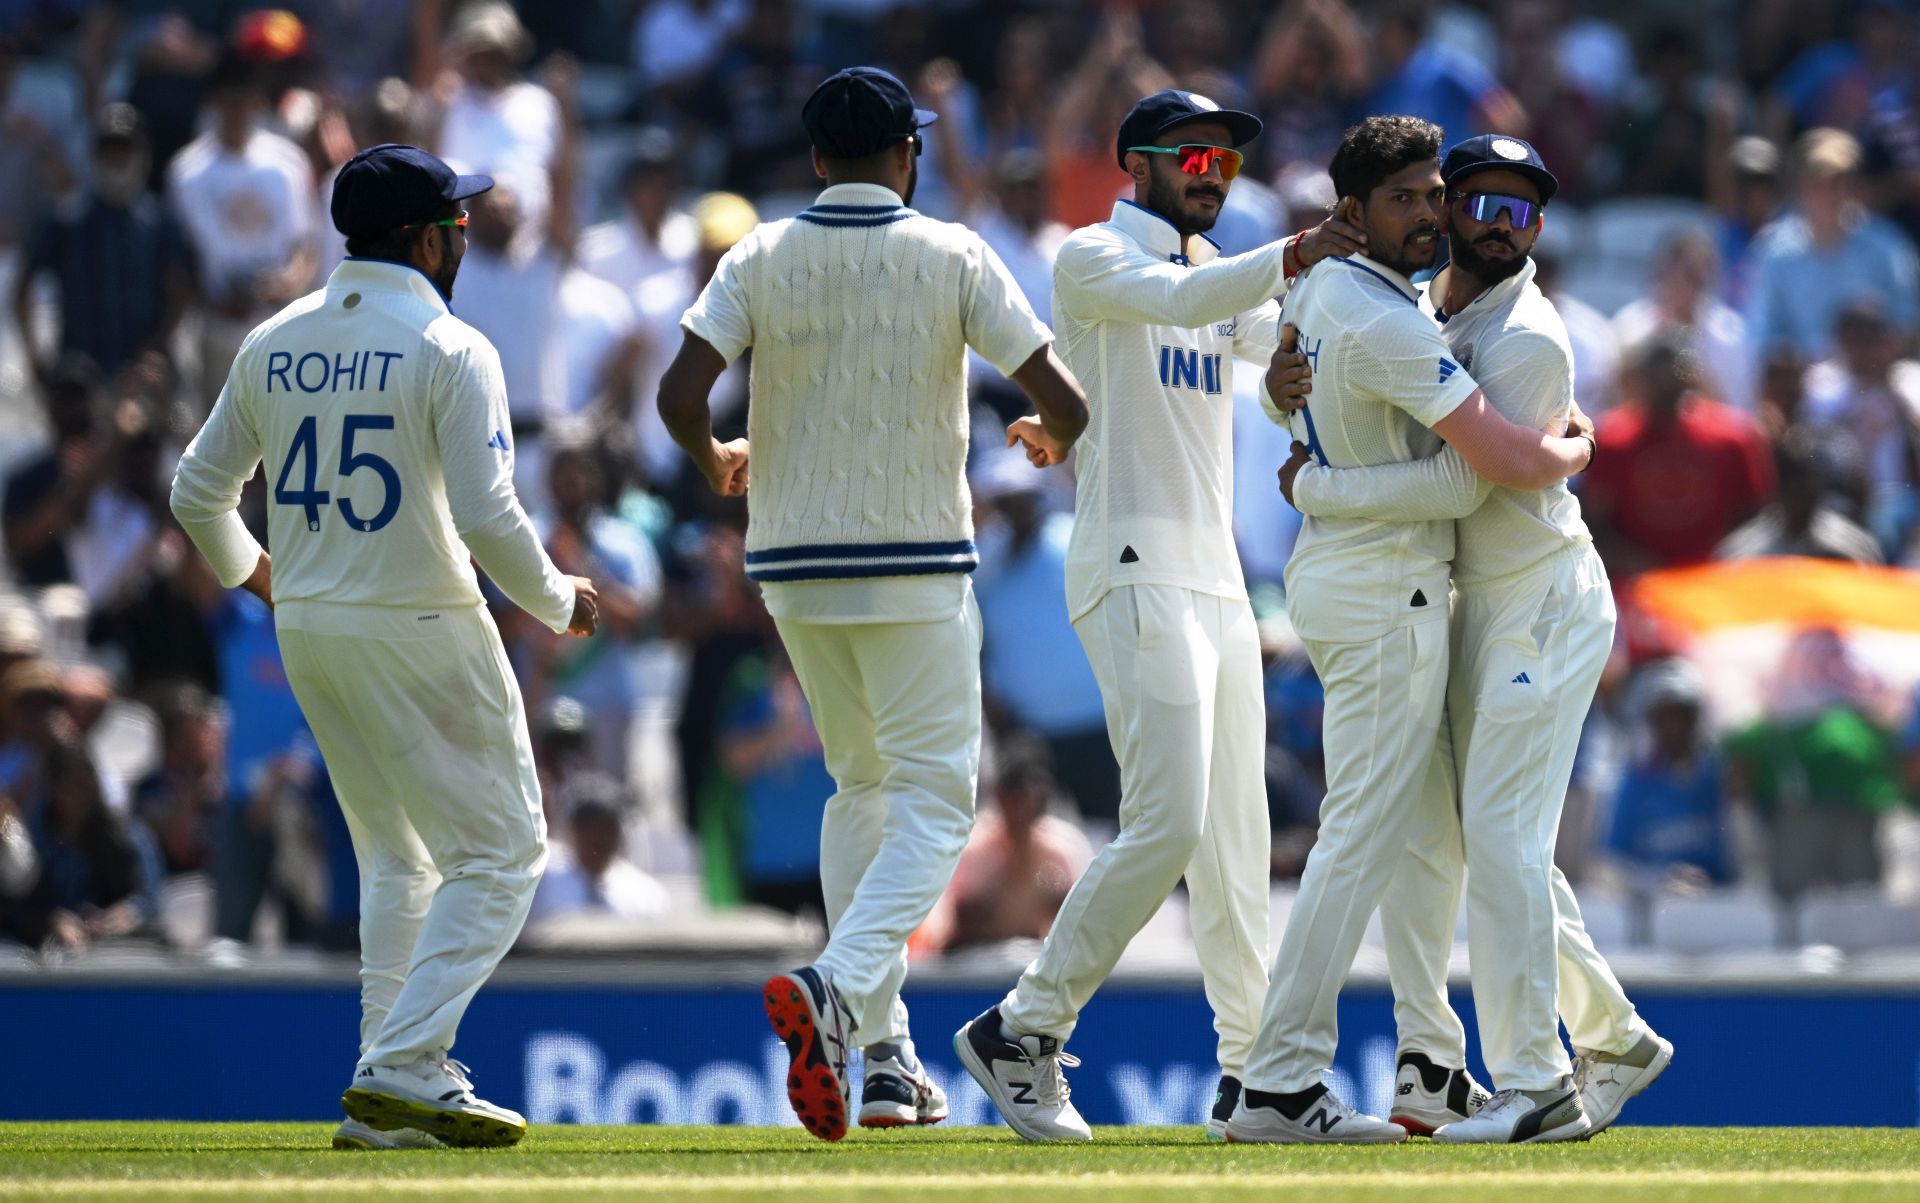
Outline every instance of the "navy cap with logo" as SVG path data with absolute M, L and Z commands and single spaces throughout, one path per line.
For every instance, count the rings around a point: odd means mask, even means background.
M 1521 139 L 1503 135 L 1481 135 L 1457 142 L 1445 155 L 1441 171 L 1443 182 L 1451 189 L 1461 180 L 1477 172 L 1493 170 L 1511 171 L 1532 179 L 1539 190 L 1541 203 L 1549 202 L 1557 191 L 1557 181 L 1532 145 Z
M 1259 118 L 1249 113 L 1221 108 L 1217 103 L 1202 95 L 1177 89 L 1163 89 L 1138 101 L 1121 124 L 1116 145 L 1116 159 L 1124 170 L 1127 147 L 1152 144 L 1159 135 L 1182 124 L 1204 121 L 1219 122 L 1227 127 L 1232 147 L 1241 147 L 1258 137 L 1264 127 Z
M 917 108 L 906 85 L 891 73 L 877 67 L 859 66 L 842 70 L 824 80 L 807 99 L 802 109 L 802 120 L 813 146 L 832 159 L 860 159 L 879 152 L 912 136 L 918 129 L 936 121 L 937 113 Z
M 360 150 L 338 171 L 329 209 L 337 231 L 350 238 L 372 238 L 401 227 L 434 219 L 446 204 L 484 193 L 493 187 L 494 181 L 486 175 L 461 175 L 437 157 L 415 146 L 387 143 Z

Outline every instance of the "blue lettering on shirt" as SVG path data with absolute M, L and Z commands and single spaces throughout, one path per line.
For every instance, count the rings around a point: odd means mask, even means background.
M 1160 347 L 1159 370 L 1161 383 L 1166 387 L 1193 389 L 1209 395 L 1218 395 L 1224 390 L 1223 354 L 1204 354 L 1197 350 L 1164 345 Z
M 394 361 L 404 358 L 403 352 L 361 350 L 349 352 L 327 353 L 312 351 L 297 355 L 287 351 L 269 352 L 265 374 L 267 395 L 274 394 L 276 387 L 283 392 L 300 391 L 304 393 L 355 391 L 367 390 L 371 382 L 374 391 L 383 392 L 387 389 L 390 369 Z M 377 375 L 373 370 L 377 359 Z

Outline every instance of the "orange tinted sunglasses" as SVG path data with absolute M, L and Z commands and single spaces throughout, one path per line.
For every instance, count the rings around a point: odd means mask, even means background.
M 1217 161 L 1223 181 L 1230 181 L 1237 177 L 1245 157 L 1236 149 L 1208 144 L 1183 144 L 1174 147 L 1136 146 L 1127 148 L 1128 152 L 1178 155 L 1180 169 L 1187 174 L 1204 175 Z

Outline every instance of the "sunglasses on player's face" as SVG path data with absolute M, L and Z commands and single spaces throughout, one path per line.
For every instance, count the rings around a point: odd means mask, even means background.
M 1519 197 L 1495 193 L 1464 194 L 1460 198 L 1465 214 L 1475 221 L 1484 224 L 1493 224 L 1504 211 L 1512 228 L 1521 229 L 1531 227 L 1542 210 L 1539 204 Z
M 462 210 L 457 217 L 452 218 L 414 223 L 406 228 L 420 228 L 437 227 L 465 229 L 469 226 L 470 216 L 468 211 Z
M 1223 181 L 1230 181 L 1237 177 L 1244 160 L 1243 154 L 1235 149 L 1208 144 L 1183 144 L 1173 147 L 1145 146 L 1130 146 L 1127 151 L 1151 154 L 1177 155 L 1180 169 L 1185 173 L 1197 176 L 1205 175 L 1217 162 Z

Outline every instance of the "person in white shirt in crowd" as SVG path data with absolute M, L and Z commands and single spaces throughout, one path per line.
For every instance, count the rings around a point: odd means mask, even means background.
M 830 185 L 796 218 L 760 225 L 728 253 L 685 318 L 683 347 L 662 383 L 658 407 L 668 427 L 716 493 L 750 496 L 745 569 L 759 585 L 808 702 L 836 786 L 821 829 L 820 865 L 831 938 L 815 963 L 768 979 L 763 995 L 769 1020 L 792 1054 L 788 1098 L 805 1126 L 823 1140 L 844 1137 L 851 1107 L 845 1066 L 849 1041 L 867 1052 L 860 1123 L 889 1127 L 937 1122 L 947 1103 L 913 1054 L 901 991 L 907 944 L 948 883 L 972 823 L 981 741 L 980 616 L 967 576 L 978 564 L 965 468 L 968 439 L 965 348 L 971 346 L 1029 393 L 1041 412 L 1008 426 L 1036 467 L 1061 463 L 1086 422 L 1085 398 L 999 258 L 968 228 L 927 219 L 911 209 L 922 127 L 935 120 L 889 72 L 857 66 L 828 77 L 802 107 L 815 172 Z M 747 440 L 715 440 L 707 395 L 724 367 L 753 348 Z
M 1884 303 L 1864 298 L 1843 306 L 1835 323 L 1833 356 L 1808 368 L 1800 416 L 1805 425 L 1849 461 L 1861 466 L 1865 511 L 1857 519 L 1875 537 L 1886 562 L 1901 562 L 1909 539 L 1920 524 L 1920 507 L 1914 492 L 1920 481 L 1920 362 L 1912 358 Z
M 1325 688 L 1323 726 L 1327 779 L 1318 832 L 1277 956 L 1258 1036 L 1248 1057 L 1244 1093 L 1226 1128 L 1228 1140 L 1270 1143 L 1387 1143 L 1405 1140 L 1410 1126 L 1446 1131 L 1478 1109 L 1472 1092 L 1434 1120 L 1405 1115 L 1397 1091 L 1413 1094 L 1430 1067 L 1436 1080 L 1465 1063 L 1464 1033 L 1445 999 L 1444 975 L 1408 996 L 1395 984 L 1402 1035 L 1393 1122 L 1361 1113 L 1322 1084 L 1337 1045 L 1337 1001 L 1372 911 L 1381 907 L 1390 958 L 1400 944 L 1417 960 L 1451 945 L 1458 895 L 1460 826 L 1445 791 L 1426 788 L 1447 704 L 1449 577 L 1456 544 L 1451 520 L 1383 520 L 1368 516 L 1320 517 L 1310 505 L 1286 572 L 1288 613 Z M 1366 230 L 1368 251 L 1316 271 L 1286 297 L 1285 313 L 1314 369 L 1311 403 L 1298 414 L 1305 453 L 1321 466 L 1352 468 L 1423 461 L 1447 442 L 1475 472 L 1512 489 L 1542 489 L 1587 466 L 1593 444 L 1513 424 L 1495 410 L 1421 305 L 1409 277 L 1436 260 L 1444 215 L 1440 127 L 1413 116 L 1378 116 L 1349 129 L 1331 165 L 1340 214 Z M 1552 971 L 1553 903 L 1546 900 L 1548 971 Z M 1510 139 L 1502 159 L 1532 154 Z M 1426 1011 L 1410 1033 L 1408 1010 Z
M 396 1148 L 400 1128 L 459 1145 L 513 1145 L 526 1134 L 525 1118 L 476 1097 L 463 1066 L 449 1058 L 465 1009 L 520 933 L 546 859 L 546 829 L 522 697 L 477 583 L 474 561 L 507 598 L 555 631 L 590 636 L 598 624 L 593 583 L 558 571 L 514 493 L 506 391 L 495 351 L 449 308 L 465 247 L 463 202 L 491 186 L 484 176 L 462 176 L 418 147 L 385 145 L 364 150 L 340 171 L 330 210 L 351 251 L 324 289 L 298 300 L 248 336 L 207 422 L 180 458 L 171 509 L 226 587 L 243 587 L 272 606 L 287 678 L 319 747 L 347 821 L 361 874 L 361 1054 L 341 1103 L 349 1118 L 334 1138 L 337 1148 Z M 270 489 L 268 556 L 236 512 L 243 484 L 263 467 Z
M 643 7 L 633 30 L 633 63 L 640 83 L 652 103 L 663 105 L 672 101 L 703 76 L 725 50 L 735 33 L 745 24 L 750 10 L 749 0 L 658 0 Z
M 302 292 L 312 279 L 313 180 L 307 158 L 294 143 L 261 127 L 266 101 L 254 67 L 231 56 L 217 66 L 206 91 L 209 128 L 182 149 L 167 166 L 168 199 L 196 254 L 204 309 L 199 344 L 201 381 L 206 395 L 215 393 L 245 336 L 255 325 Z
M 1599 415 L 1615 405 L 1625 349 L 1608 317 L 1561 287 L 1561 259 L 1547 247 L 1537 249 L 1533 257 L 1536 270 L 1535 284 L 1554 305 L 1565 326 L 1573 357 L 1575 401 L 1585 413 Z
M 437 85 L 442 105 L 435 150 L 449 162 L 482 166 L 498 176 L 521 180 L 520 202 L 531 221 L 540 222 L 552 201 L 567 196 L 562 179 L 549 180 L 569 134 L 562 100 L 546 86 L 521 78 L 518 70 L 532 52 L 532 39 L 510 5 L 494 0 L 482 0 L 460 10 L 444 43 L 453 68 Z
M 662 127 L 645 127 L 637 133 L 633 152 L 621 174 L 621 197 L 626 210 L 615 219 L 586 228 L 580 239 L 579 266 L 631 294 L 660 273 L 688 273 L 699 246 L 699 229 L 693 217 L 676 205 L 681 184 L 680 158 L 683 152 L 672 133 Z
M 1744 317 L 1721 299 L 1719 253 L 1711 236 L 1704 231 L 1682 231 L 1668 240 L 1656 256 L 1657 270 L 1650 294 L 1623 307 L 1612 319 L 1619 346 L 1636 347 L 1667 326 L 1683 326 L 1692 331 L 1695 352 L 1709 376 L 1700 390 L 1713 398 L 1751 414 L 1756 410 L 1759 365 Z
M 631 798 L 617 781 L 594 773 L 574 779 L 558 802 L 566 817 L 567 839 L 553 842 L 551 859 L 534 897 L 529 925 L 576 915 L 600 915 L 634 921 L 665 919 L 671 913 L 671 899 L 665 886 L 628 857 L 624 845 L 623 817 L 631 808 Z

